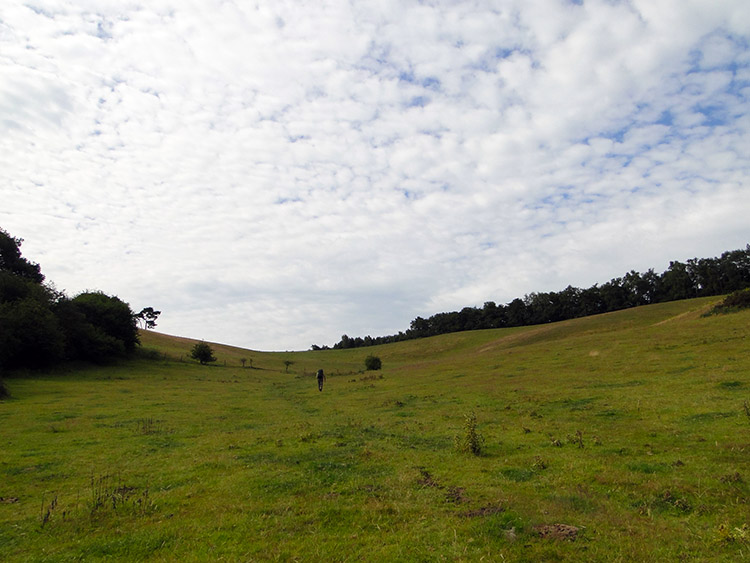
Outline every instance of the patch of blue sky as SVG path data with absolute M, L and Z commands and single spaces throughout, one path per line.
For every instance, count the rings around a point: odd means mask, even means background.
M 412 85 L 416 85 L 432 91 L 439 91 L 441 88 L 441 83 L 440 79 L 434 76 L 429 76 L 421 78 L 415 75 L 413 70 L 411 69 L 399 71 L 398 80 Z
M 414 96 L 407 102 L 406 107 L 424 107 L 430 103 L 430 99 L 425 96 Z
M 506 59 L 518 53 L 526 56 L 531 57 L 531 52 L 516 46 L 507 47 L 506 46 L 489 49 L 472 64 L 470 66 L 472 69 L 490 73 L 494 73 L 497 69 L 497 65 L 499 61 Z
M 107 40 L 111 40 L 113 37 L 111 33 L 112 25 L 111 23 L 104 21 L 97 22 L 96 37 L 106 41 Z
M 702 105 L 698 104 L 693 108 L 695 112 L 703 115 L 704 119 L 701 125 L 712 127 L 717 127 L 727 125 L 729 122 L 729 118 L 727 108 L 721 105 Z
M 423 198 L 423 194 L 416 191 L 405 188 L 397 188 L 403 195 L 406 200 L 412 201 L 416 201 Z
M 750 79 L 744 78 L 747 74 L 748 69 L 750 69 L 750 64 L 739 65 L 733 64 L 731 69 L 732 73 L 732 79 L 726 89 L 726 93 L 746 101 L 750 92 Z M 743 78 L 737 78 L 740 72 Z
M 743 65 L 738 62 L 740 53 L 747 53 L 750 49 L 750 41 L 745 37 L 729 34 L 720 29 L 704 37 L 700 46 L 690 51 L 688 56 L 689 66 L 689 73 L 694 72 L 724 70 L 734 71 L 739 67 L 748 65 Z M 731 46 L 733 52 L 730 59 L 726 59 L 719 61 L 711 57 L 706 57 L 706 47 L 713 42 L 718 42 L 727 47 Z
M 670 110 L 664 110 L 659 117 L 654 123 L 667 126 L 672 126 L 674 122 L 674 116 Z
M 55 19 L 55 13 L 38 6 L 34 5 L 31 3 L 27 3 L 23 5 L 35 13 L 35 14 L 44 16 L 50 19 Z
M 400 138 L 396 135 L 383 135 L 379 136 L 371 136 L 367 138 L 371 147 L 376 148 L 381 148 L 394 146 L 398 142 Z
M 275 205 L 283 205 L 297 203 L 301 203 L 305 200 L 299 197 L 278 197 L 274 202 Z
M 436 129 L 420 129 L 419 132 L 422 135 L 428 136 L 437 139 L 441 139 L 446 131 L 449 131 L 444 128 Z
M 425 88 L 434 91 L 439 91 L 441 88 L 441 81 L 436 77 L 430 76 L 421 80 L 421 85 Z
M 618 143 L 622 143 L 626 134 L 631 127 L 625 126 L 627 127 L 622 127 L 608 131 L 603 131 L 598 135 L 599 137 L 614 141 Z
M 391 50 L 390 45 L 378 43 L 373 40 L 368 47 L 366 54 L 362 56 L 354 66 L 357 69 L 364 70 L 373 74 L 378 75 L 401 76 L 389 58 Z
M 610 153 L 605 156 L 610 159 L 619 159 L 621 168 L 626 168 L 630 166 L 634 160 L 634 156 L 630 155 L 618 155 Z
M 416 79 L 414 74 L 411 69 L 407 71 L 401 71 L 398 77 L 399 81 L 414 84 L 416 83 Z
M 533 207 L 537 209 L 548 207 L 557 207 L 573 201 L 577 199 L 576 197 L 577 191 L 573 185 L 563 185 L 556 187 L 554 192 L 544 197 Z
M 593 205 L 601 202 L 606 199 L 606 196 L 603 194 L 592 192 L 594 193 L 586 193 L 581 196 L 577 201 L 578 205 L 584 204 Z

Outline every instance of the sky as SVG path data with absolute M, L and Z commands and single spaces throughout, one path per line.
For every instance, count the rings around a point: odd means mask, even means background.
M 408 329 L 412 319 L 493 301 L 501 305 L 529 293 L 604 283 L 631 270 L 666 270 L 670 261 L 715 256 L 750 244 L 750 4 L 745 0 L 538 0 L 452 1 L 13 0 L 0 2 L 0 227 L 23 240 L 22 255 L 40 264 L 47 279 L 70 296 L 96 289 L 127 301 L 135 312 L 148 305 L 162 311 L 157 331 L 259 350 L 302 350 L 336 343 L 343 336 L 382 336 Z

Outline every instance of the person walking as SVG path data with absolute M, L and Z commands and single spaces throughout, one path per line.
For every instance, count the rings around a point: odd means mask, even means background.
M 322 391 L 323 385 L 324 380 L 325 382 L 325 377 L 324 373 L 322 369 L 317 370 L 317 379 L 319 391 Z

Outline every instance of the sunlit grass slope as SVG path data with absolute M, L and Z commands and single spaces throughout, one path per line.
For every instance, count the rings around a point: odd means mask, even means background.
M 217 364 L 203 367 L 187 359 L 192 342 L 151 332 L 142 335 L 146 356 L 125 365 L 12 377 L 7 382 L 13 398 L 0 403 L 0 553 L 9 561 L 127 560 L 476 561 L 735 561 L 750 560 L 750 415 L 744 402 L 750 400 L 750 312 L 701 317 L 716 298 L 663 304 L 544 326 L 462 333 L 359 350 L 282 353 L 263 353 L 216 345 Z M 474 412 L 485 443 L 480 457 L 456 451 L 453 438 L 464 433 L 465 416 Z M 362 372 L 368 353 L 382 358 L 382 372 Z M 320 367 L 329 375 L 322 393 L 318 392 L 313 373 Z

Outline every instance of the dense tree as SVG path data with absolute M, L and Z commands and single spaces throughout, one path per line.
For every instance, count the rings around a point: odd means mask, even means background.
M 599 291 L 604 307 L 605 311 L 614 311 L 623 309 L 628 307 L 630 302 L 629 297 L 628 290 L 624 287 L 622 278 L 615 278 L 610 281 L 600 286 Z
M 581 291 L 579 302 L 579 312 L 578 316 L 588 316 L 602 313 L 606 311 L 606 307 L 601 295 L 601 291 L 597 283 L 591 287 Z
M 721 283 L 717 292 L 712 294 L 724 293 L 730 291 L 737 291 L 750 286 L 750 245 L 747 245 L 746 251 L 738 250 L 724 252 L 718 260 Z
M 568 319 L 583 316 L 581 310 L 581 300 L 583 291 L 580 289 L 569 285 L 568 287 L 558 294 L 559 304 L 559 312 L 561 319 Z
M 58 321 L 51 310 L 53 295 L 43 284 L 44 278 L 38 264 L 31 263 L 22 256 L 20 249 L 22 239 L 13 237 L 0 228 L 0 368 L 33 367 L 40 367 L 52 364 L 60 359 L 63 353 L 63 340 Z
M 20 248 L 22 240 L 11 236 L 0 228 L 0 368 L 38 367 L 50 365 L 63 360 L 87 360 L 99 362 L 131 352 L 138 343 L 137 322 L 139 315 L 134 315 L 128 304 L 115 297 L 99 292 L 85 292 L 71 299 L 46 284 L 39 265 L 26 260 L 21 254 Z M 142 310 L 145 319 L 153 321 L 159 313 L 151 308 Z
M 99 332 L 120 342 L 125 352 L 132 352 L 139 343 L 136 318 L 128 304 L 122 301 L 117 296 L 109 296 L 101 292 L 84 292 L 75 297 L 72 302 L 80 312 L 82 312 L 87 321 Z
M 44 280 L 39 264 L 33 263 L 22 257 L 20 248 L 24 239 L 13 237 L 4 230 L 0 228 L 0 271 L 6 271 L 38 284 L 41 284 Z
M 523 326 L 528 323 L 527 308 L 523 300 L 516 298 L 508 304 L 507 309 L 508 326 Z
M 416 338 L 428 336 L 429 334 L 429 322 L 423 318 L 418 316 L 410 324 L 410 333 L 414 335 Z
M 58 320 L 45 301 L 32 298 L 25 298 L 0 304 L 0 365 L 10 369 L 21 367 L 42 367 L 54 364 L 63 357 L 64 343 Z
M 498 306 L 494 301 L 489 301 L 484 303 L 482 310 L 482 326 L 490 328 L 501 328 L 507 325 L 507 320 L 504 306 Z
M 382 362 L 380 358 L 376 356 L 372 355 L 368 355 L 365 359 L 365 364 L 366 370 L 380 370 L 382 367 Z
M 156 327 L 156 320 L 162 312 L 153 309 L 153 307 L 146 307 L 141 310 L 135 317 L 138 321 L 143 323 L 143 329 L 152 329 Z
M 671 261 L 668 270 L 661 276 L 660 293 L 660 301 L 669 301 L 685 299 L 696 297 L 698 292 L 696 281 L 692 278 L 688 269 L 687 265 L 678 261 Z
M 72 299 L 65 298 L 56 303 L 55 310 L 65 336 L 65 359 L 72 359 L 102 362 L 111 358 L 123 356 L 133 351 L 139 342 L 135 317 L 128 304 L 115 297 L 99 292 L 85 292 Z
M 214 356 L 214 352 L 211 346 L 205 342 L 197 342 L 193 347 L 191 351 L 191 358 L 198 360 L 200 364 L 204 365 L 208 363 L 216 361 L 216 357 Z

